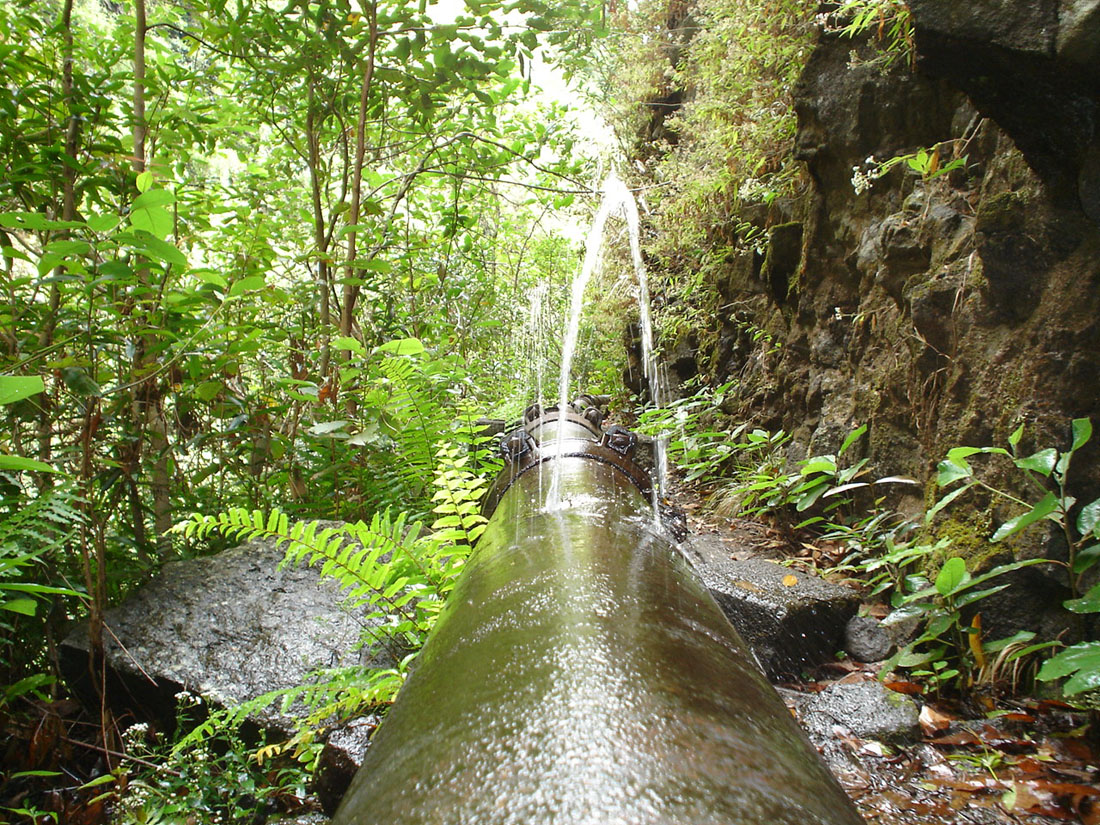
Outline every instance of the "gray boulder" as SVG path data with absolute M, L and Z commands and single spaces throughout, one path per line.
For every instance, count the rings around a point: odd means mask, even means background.
M 306 683 L 317 669 L 392 661 L 387 652 L 361 645 L 366 627 L 363 614 L 342 608 L 342 592 L 332 581 L 321 581 L 316 570 L 306 567 L 278 568 L 284 553 L 267 542 L 254 542 L 211 556 L 167 563 L 158 575 L 106 614 L 105 650 L 108 669 L 108 700 L 115 705 L 171 726 L 179 691 L 187 691 L 216 706 L 240 704 L 274 691 Z M 86 626 L 80 626 L 63 641 L 60 651 L 62 670 L 79 697 L 94 698 L 87 673 L 88 643 Z M 277 704 L 254 715 L 253 720 L 260 727 L 286 734 L 294 728 L 294 708 L 285 714 Z
M 105 615 L 108 698 L 113 707 L 156 721 L 166 729 L 174 724 L 179 691 L 188 691 L 214 707 L 240 704 L 278 690 L 305 684 L 321 669 L 370 664 L 392 667 L 397 659 L 381 647 L 361 644 L 371 628 L 363 612 L 345 608 L 342 591 L 331 581 L 322 581 L 315 569 L 306 566 L 278 568 L 285 553 L 267 542 L 255 541 L 212 556 L 167 563 L 157 576 Z M 330 732 L 315 779 L 318 798 L 331 813 L 360 765 L 377 716 L 352 721 Z M 76 694 L 93 705 L 96 697 L 88 677 L 87 626 L 80 626 L 64 640 L 60 649 L 62 671 Z M 305 709 L 300 703 L 283 710 L 281 700 L 250 715 L 250 723 L 277 736 L 288 736 Z
M 752 649 L 761 668 L 771 680 L 798 678 L 804 670 L 832 658 L 843 645 L 845 625 L 858 609 L 859 597 L 854 590 L 763 560 L 732 561 L 725 545 L 714 537 L 699 536 L 688 540 L 684 552 L 721 608 Z

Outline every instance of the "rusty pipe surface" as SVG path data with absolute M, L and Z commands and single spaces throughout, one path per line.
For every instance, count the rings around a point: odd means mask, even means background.
M 334 819 L 334 825 L 431 824 L 444 825 L 644 825 L 654 824 L 855 825 L 862 821 L 704 586 L 656 522 L 644 492 L 616 465 L 566 450 L 511 478 L 476 549 L 411 674 L 385 719 Z M 545 507 L 552 465 L 561 463 L 559 507 Z M 580 423 L 541 424 L 543 451 L 557 426 L 569 427 L 566 436 L 584 440 Z

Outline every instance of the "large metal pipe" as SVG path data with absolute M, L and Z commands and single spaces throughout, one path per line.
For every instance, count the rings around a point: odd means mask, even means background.
M 862 821 L 753 660 L 749 650 L 655 520 L 649 503 L 629 465 L 629 436 L 603 435 L 604 455 L 594 439 L 599 428 L 575 415 L 538 420 L 503 441 L 513 463 L 498 486 L 495 512 L 413 671 L 389 712 L 334 819 L 334 825 L 508 825 L 655 824 L 854 825 Z M 560 465 L 559 506 L 549 511 L 546 500 L 553 465 Z M 567 428 L 563 455 L 541 460 L 558 451 L 553 437 L 559 427 Z

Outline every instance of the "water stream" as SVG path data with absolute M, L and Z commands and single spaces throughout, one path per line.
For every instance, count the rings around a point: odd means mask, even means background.
M 577 344 L 586 288 L 602 261 L 601 253 L 608 219 L 616 214 L 626 221 L 632 264 L 637 279 L 642 346 L 643 373 L 648 385 L 651 401 L 659 407 L 665 400 L 653 345 L 653 333 L 648 278 L 640 247 L 640 220 L 636 201 L 630 190 L 616 173 L 612 171 L 603 182 L 601 202 L 587 236 L 582 267 L 572 282 L 570 307 L 560 366 L 558 401 L 559 409 L 564 409 L 569 400 L 571 370 Z M 654 453 L 656 474 L 653 505 L 656 518 L 660 521 L 658 502 L 665 492 L 667 481 L 667 460 L 666 437 L 656 439 Z M 560 462 L 554 462 L 555 467 L 547 499 L 547 509 L 560 507 Z M 558 432 L 557 452 L 564 450 L 564 428 Z

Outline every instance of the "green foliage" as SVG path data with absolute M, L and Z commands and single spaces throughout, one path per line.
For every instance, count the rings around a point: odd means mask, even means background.
M 866 480 L 868 459 L 862 458 L 848 464 L 843 457 L 867 431 L 865 424 L 848 434 L 836 453 L 812 456 L 797 462 L 793 468 L 777 448 L 787 439 L 783 433 L 770 434 L 758 430 L 748 435 L 746 455 L 759 454 L 760 460 L 743 465 L 716 496 L 715 506 L 720 512 L 753 515 L 768 513 L 784 516 L 812 513 L 798 523 L 797 527 L 827 526 L 835 531 L 845 531 L 850 537 L 861 532 L 878 534 L 878 521 L 850 524 L 843 511 L 852 503 L 852 493 L 887 484 L 916 484 L 914 480 L 895 476 Z
M 244 825 L 255 822 L 272 808 L 279 810 L 300 806 L 306 797 L 309 772 L 302 762 L 262 749 L 267 758 L 256 759 L 255 748 L 233 729 L 224 729 L 215 739 L 182 741 L 172 745 L 142 722 L 131 726 L 121 734 L 126 759 L 114 774 L 103 775 L 98 779 L 106 790 L 103 796 L 116 796 L 114 821 L 128 825 L 159 825 L 188 820 Z M 177 730 L 192 726 L 202 701 L 186 692 L 177 695 Z
M 1092 641 L 1073 645 L 1061 651 L 1044 663 L 1037 677 L 1040 681 L 1051 681 L 1068 677 L 1061 687 L 1062 693 L 1067 697 L 1075 696 L 1087 691 L 1094 691 L 1100 688 L 1100 642 Z
M 1068 557 L 1063 564 L 1067 571 L 1068 583 L 1074 595 L 1078 596 L 1082 577 L 1100 558 L 1100 499 L 1080 506 L 1069 490 L 1069 475 L 1073 455 L 1091 439 L 1092 423 L 1085 417 L 1071 421 L 1071 446 L 1064 452 L 1049 446 L 1024 457 L 1017 451 L 1024 432 L 1023 424 L 1008 437 L 1008 449 L 997 447 L 958 447 L 951 449 L 937 467 L 936 484 L 943 489 L 955 487 L 940 499 L 925 515 L 930 523 L 940 511 L 970 490 L 983 490 L 999 500 L 1022 510 L 1019 514 L 1000 525 L 989 539 L 994 543 L 1004 541 L 1033 525 L 1051 522 L 1059 529 L 1066 542 Z M 988 483 L 976 471 L 970 460 L 979 454 L 1008 458 L 1030 488 L 1035 489 L 1034 498 L 1029 500 Z
M 913 27 L 910 11 L 905 0 L 845 0 L 837 9 L 818 17 L 826 30 L 838 32 L 847 38 L 856 38 L 868 33 L 873 34 L 879 50 L 879 60 L 885 69 L 900 59 L 911 65 L 915 57 Z
M 658 306 L 654 319 L 666 340 L 675 340 L 686 331 L 698 333 L 726 314 L 717 285 L 728 279 L 731 262 L 764 251 L 767 227 L 798 208 L 796 202 L 807 190 L 807 179 L 792 150 L 796 124 L 792 92 L 813 46 L 812 10 L 800 0 L 754 0 L 732 3 L 721 0 L 701 0 L 690 4 L 653 0 L 622 11 L 613 21 L 611 41 L 617 53 L 597 61 L 595 82 L 620 141 L 626 146 L 640 174 L 648 222 L 657 229 L 644 240 Z
M 702 386 L 693 394 L 675 399 L 663 407 L 649 407 L 640 413 L 636 428 L 638 432 L 666 442 L 668 460 L 681 470 L 683 483 L 698 484 L 712 483 L 721 476 L 725 464 L 735 455 L 740 456 L 752 452 L 762 435 L 761 431 L 748 431 L 747 425 L 740 425 L 728 431 L 707 429 L 707 422 L 716 416 L 728 394 L 735 388 L 737 382 L 730 382 L 714 388 Z
M 293 523 L 279 509 L 266 513 L 238 508 L 213 516 L 196 515 L 176 528 L 190 537 L 205 538 L 215 531 L 235 541 L 263 540 L 279 544 L 286 551 L 282 565 L 307 564 L 317 568 L 321 577 L 335 581 L 345 592 L 345 606 L 361 615 L 365 643 L 373 650 L 386 650 L 397 665 L 345 668 L 317 673 L 306 684 L 265 694 L 233 707 L 217 710 L 178 743 L 177 750 L 190 748 L 212 736 L 235 730 L 249 717 L 273 705 L 302 719 L 297 734 L 280 748 L 307 760 L 314 757 L 318 731 L 336 719 L 350 718 L 366 709 L 390 703 L 403 682 L 410 662 L 425 641 L 487 520 L 480 514 L 480 501 L 487 489 L 486 478 L 470 469 L 478 454 L 460 445 L 448 445 L 437 451 L 431 527 L 385 510 L 368 520 L 345 525 L 305 520 Z
M 898 155 L 883 161 L 878 161 L 872 156 L 865 160 L 864 167 L 854 166 L 851 181 L 854 190 L 857 195 L 871 188 L 876 180 L 884 176 L 897 166 L 902 166 L 925 182 L 933 181 L 957 169 L 964 168 L 968 160 L 968 155 L 955 156 L 946 162 L 942 162 L 942 151 L 946 145 L 958 146 L 959 141 L 945 141 L 928 148 L 922 148 L 913 153 Z
M 883 665 L 882 672 L 886 673 L 896 667 L 908 668 L 913 677 L 924 680 L 938 692 L 940 688 L 957 680 L 960 686 L 969 687 L 977 665 L 981 664 L 984 656 L 979 623 L 968 622 L 966 608 L 1008 587 L 1004 583 L 986 587 L 980 587 L 990 581 L 1013 571 L 1046 562 L 1042 559 L 1030 559 L 997 566 L 977 577 L 970 574 L 963 559 L 957 556 L 945 559 L 932 583 L 920 575 L 905 576 L 890 600 L 903 616 L 919 618 L 924 626 L 923 631 Z M 924 555 L 947 549 L 947 542 L 943 541 L 932 547 L 921 547 Z

